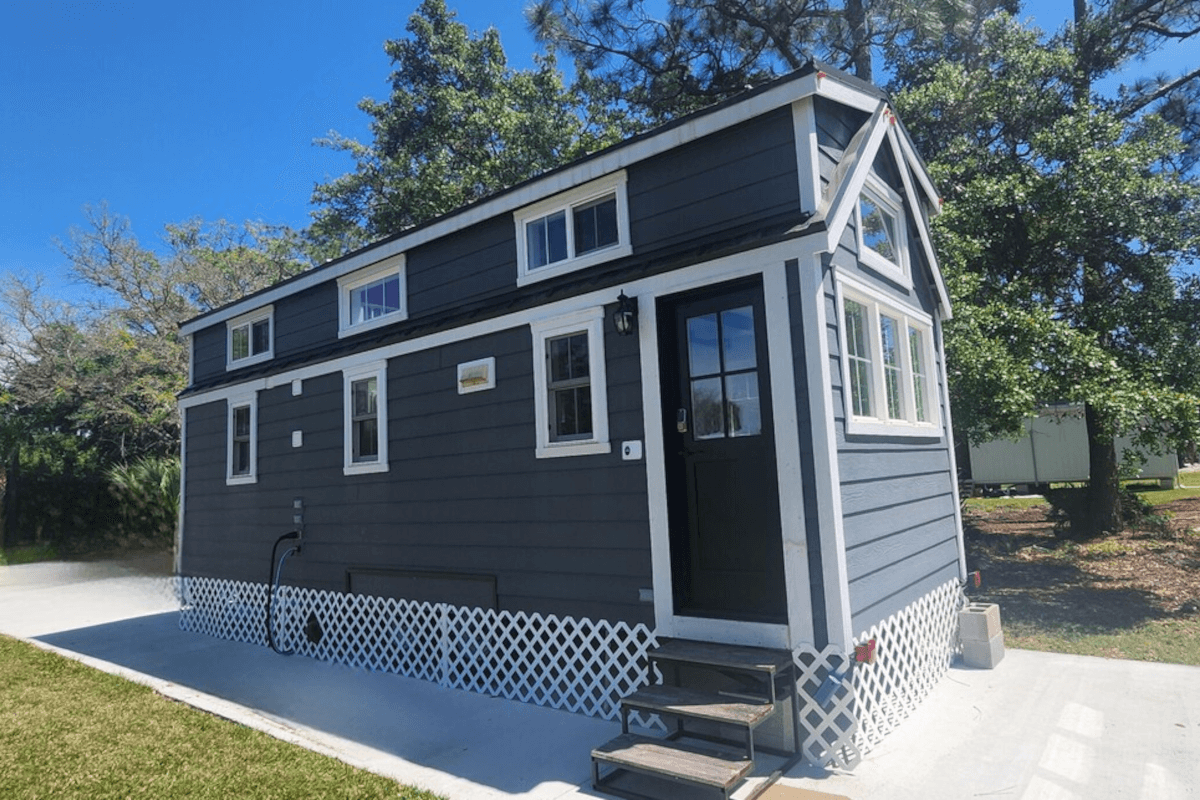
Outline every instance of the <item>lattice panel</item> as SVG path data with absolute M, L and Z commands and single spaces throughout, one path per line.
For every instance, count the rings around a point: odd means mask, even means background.
M 446 686 L 612 719 L 619 717 L 619 699 L 647 682 L 646 651 L 656 645 L 653 634 L 645 625 L 479 609 L 281 586 L 273 599 L 274 636 L 277 646 L 314 658 L 424 679 Z M 185 578 L 181 628 L 229 639 L 265 645 L 265 586 L 202 578 Z
M 875 664 L 853 665 L 850 657 L 831 646 L 820 652 L 801 649 L 793 654 L 797 670 L 797 683 L 802 706 L 803 754 L 810 763 L 850 770 L 916 708 L 947 671 L 958 649 L 958 612 L 967 602 L 958 581 L 950 581 L 857 637 L 860 643 L 875 638 L 877 645 Z M 822 686 L 830 675 L 843 675 L 830 692 L 822 692 Z
M 876 663 L 853 670 L 854 691 L 860 728 L 857 745 L 864 754 L 876 745 L 916 708 L 948 670 L 953 658 L 960 648 L 958 641 L 958 613 L 967 601 L 958 581 L 950 581 L 860 635 L 857 641 L 864 642 L 873 638 L 877 641 Z

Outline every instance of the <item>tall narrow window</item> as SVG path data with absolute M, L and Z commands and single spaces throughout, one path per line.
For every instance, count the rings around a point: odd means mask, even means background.
M 872 374 L 870 352 L 868 346 L 868 320 L 867 307 L 853 300 L 845 299 L 845 318 L 847 354 L 852 412 L 857 416 L 871 416 L 872 412 L 870 383 Z
M 593 429 L 592 420 L 590 375 L 587 331 L 557 337 L 547 340 L 547 385 L 550 397 L 550 407 L 553 412 L 550 441 L 567 441 L 591 438 Z
M 880 314 L 880 335 L 885 393 L 887 405 L 887 414 L 890 419 L 904 419 L 904 400 L 902 392 L 902 372 L 900 330 L 900 324 L 895 318 Z
M 913 391 L 917 422 L 928 422 L 927 398 L 928 384 L 927 370 L 925 364 L 925 346 L 923 333 L 920 329 L 910 326 L 908 330 L 909 334 L 910 356 L 912 368 Z
M 352 460 L 356 463 L 377 461 L 379 455 L 378 440 L 378 380 L 374 377 L 352 382 L 351 387 L 352 405 Z
M 345 436 L 345 452 L 344 473 L 348 475 L 387 471 L 389 467 L 387 456 L 387 423 L 386 368 L 382 362 L 344 372 Z
M 256 482 L 256 395 L 251 393 L 238 395 L 228 401 L 228 423 L 226 484 L 233 485 Z

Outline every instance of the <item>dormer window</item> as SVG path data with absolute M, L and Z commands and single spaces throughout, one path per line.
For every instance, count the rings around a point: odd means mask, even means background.
M 619 172 L 515 212 L 518 252 L 518 285 L 523 285 L 626 255 L 631 252 L 624 172 Z
M 888 277 L 908 286 L 908 273 L 903 205 L 900 196 L 872 174 L 860 194 L 856 211 L 858 236 L 859 258 L 863 263 Z
M 345 276 L 339 279 L 339 338 L 380 327 L 407 318 L 405 268 L 405 256 L 401 254 Z
M 227 322 L 227 369 L 232 370 L 271 359 L 273 355 L 273 306 L 268 306 L 238 317 Z

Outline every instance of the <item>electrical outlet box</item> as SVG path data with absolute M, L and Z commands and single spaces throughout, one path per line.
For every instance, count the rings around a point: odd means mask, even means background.
M 622 442 L 621 446 L 622 460 L 631 461 L 641 460 L 643 452 L 642 443 L 640 440 Z

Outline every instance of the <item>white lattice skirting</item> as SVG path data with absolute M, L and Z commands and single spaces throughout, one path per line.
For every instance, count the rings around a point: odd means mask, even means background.
M 655 634 L 644 625 L 462 607 L 281 586 L 274 599 L 274 636 L 277 646 L 314 658 L 432 681 L 447 686 L 610 719 L 618 718 L 620 699 L 648 681 L 645 653 L 656 645 Z M 877 640 L 876 663 L 854 666 L 852 657 L 832 646 L 820 651 L 800 648 L 793 653 L 801 704 L 800 725 L 804 758 L 811 763 L 851 770 L 924 699 L 948 669 L 957 649 L 957 614 L 966 601 L 958 582 L 952 580 L 860 635 L 858 641 Z M 266 585 L 205 578 L 182 579 L 181 629 L 264 646 Z M 656 726 L 656 718 L 642 721 Z
M 278 648 L 318 659 L 428 680 L 442 685 L 610 719 L 618 717 L 620 699 L 647 681 L 645 652 L 655 645 L 654 634 L 644 625 L 480 609 L 280 586 L 273 601 L 274 637 Z M 266 646 L 265 617 L 266 585 L 205 578 L 183 578 L 180 626 L 183 630 Z
M 854 666 L 852 657 L 830 646 L 822 651 L 798 650 L 793 654 L 798 672 L 798 687 L 802 701 L 801 723 L 805 759 L 812 763 L 852 770 L 860 760 L 916 708 L 948 670 L 960 647 L 958 640 L 958 613 L 967 601 L 958 581 L 950 581 L 858 636 L 859 644 L 875 638 L 877 645 L 875 664 Z M 818 701 L 823 683 L 831 682 L 832 692 Z

